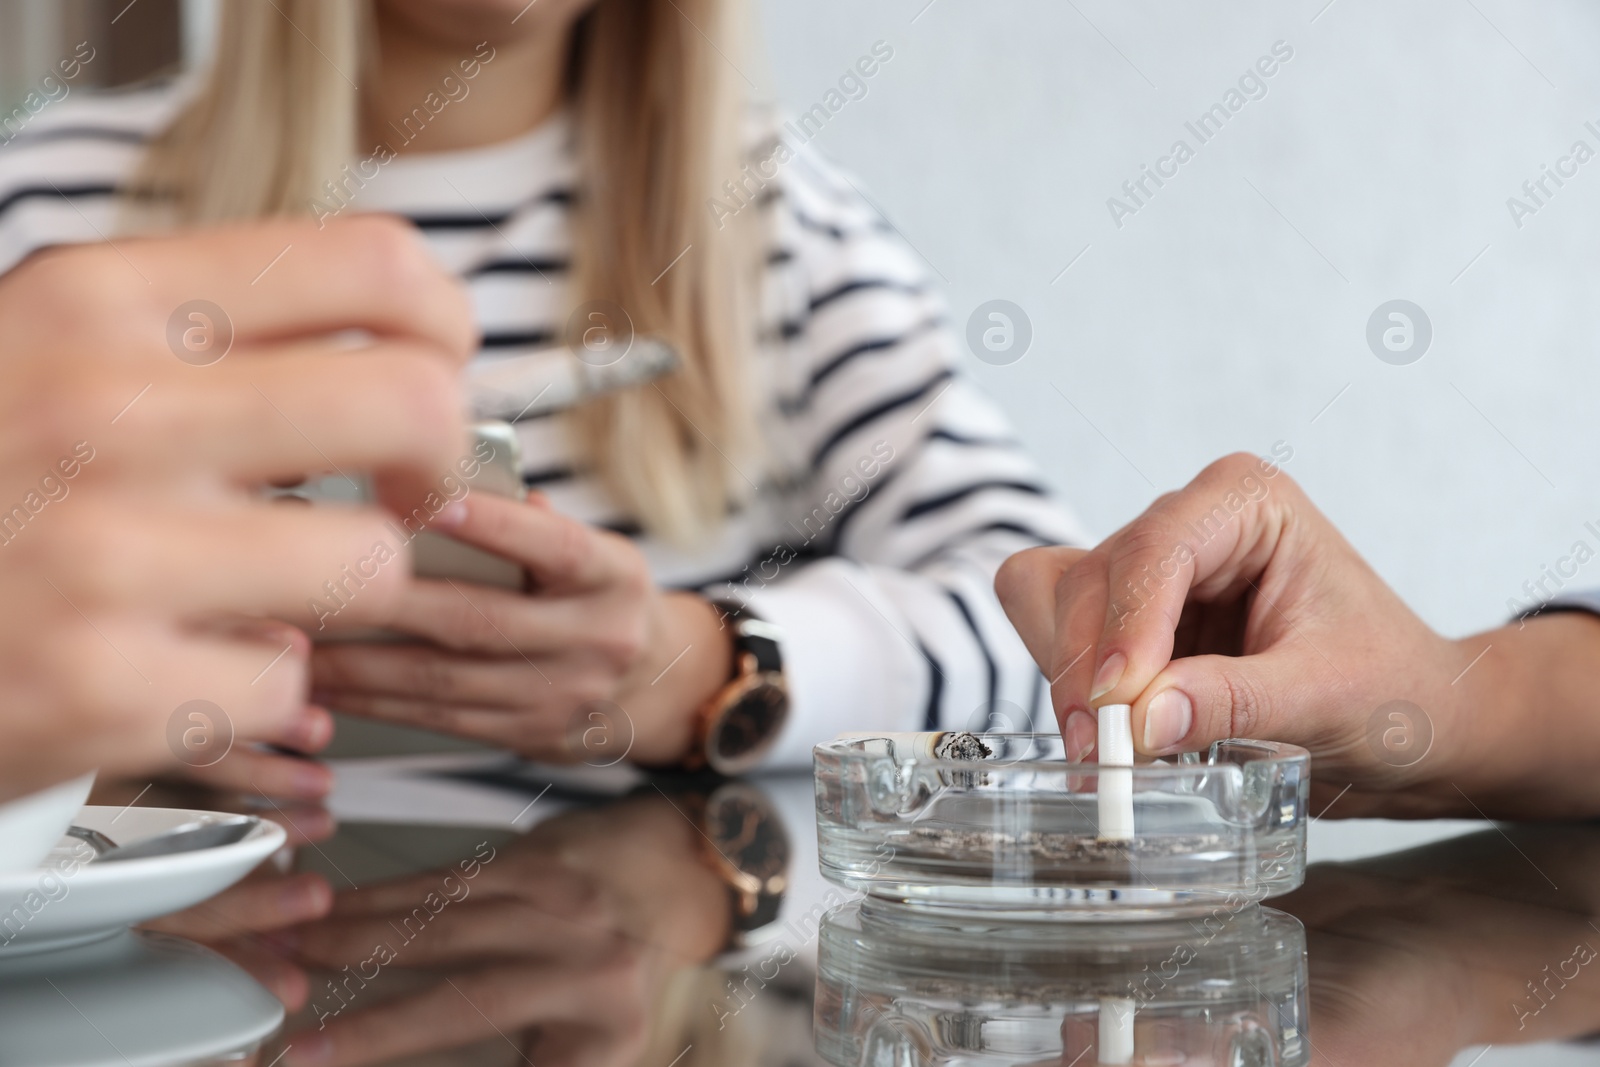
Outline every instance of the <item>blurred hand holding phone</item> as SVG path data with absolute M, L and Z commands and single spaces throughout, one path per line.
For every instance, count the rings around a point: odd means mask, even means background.
M 443 472 L 426 503 L 390 525 L 396 541 L 411 548 L 416 577 L 472 583 L 520 592 L 526 589 L 526 575 L 519 564 L 426 528 L 445 506 L 475 491 L 521 500 L 526 492 L 521 480 L 521 452 L 515 421 L 559 412 L 601 395 L 654 380 L 676 368 L 679 357 L 670 346 L 654 338 L 635 337 L 622 353 L 609 353 L 604 362 L 561 345 L 518 356 L 479 362 L 466 373 L 467 394 L 474 419 L 469 447 L 452 471 Z M 275 493 L 319 505 L 362 504 L 375 500 L 370 481 L 359 475 L 331 474 Z M 329 622 L 346 596 L 355 595 L 361 579 L 358 562 L 355 574 L 336 576 L 327 583 L 328 602 L 318 621 Z M 325 626 L 312 634 L 315 640 L 395 640 L 395 635 L 365 630 L 354 632 Z

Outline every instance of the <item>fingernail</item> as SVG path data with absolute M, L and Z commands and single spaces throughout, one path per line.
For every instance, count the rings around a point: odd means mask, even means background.
M 303 1033 L 294 1036 L 288 1048 L 285 1062 L 290 1067 L 297 1065 L 311 1065 L 324 1063 L 330 1058 L 333 1050 L 332 1042 L 326 1035 L 313 1033 Z
M 319 764 L 309 763 L 295 768 L 291 777 L 291 787 L 296 795 L 311 798 L 319 798 L 325 796 L 332 788 L 332 774 L 327 768 Z
M 438 513 L 433 520 L 436 525 L 447 527 L 456 527 L 462 524 L 467 518 L 467 506 L 464 500 L 457 500 L 449 504 Z
M 282 638 L 291 648 L 292 654 L 297 657 L 304 657 L 308 655 L 312 646 L 312 642 L 308 634 L 296 627 L 289 626 L 284 628 Z
M 323 916 L 332 905 L 331 892 L 326 882 L 318 876 L 308 876 L 296 879 L 283 889 L 280 899 L 280 907 L 287 920 L 296 922 Z M 289 940 L 279 942 L 291 948 L 298 944 L 298 937 L 291 931 L 279 931 Z
M 301 719 L 297 722 L 291 732 L 290 742 L 305 752 L 314 752 L 320 750 L 331 740 L 332 725 L 330 717 L 320 711 L 308 710 L 302 712 Z
M 329 836 L 336 830 L 336 822 L 332 814 L 324 808 L 315 808 L 295 815 L 295 836 L 310 841 L 319 841 Z
M 1103 661 L 1095 675 L 1090 699 L 1095 700 L 1109 692 L 1119 683 L 1127 665 L 1127 658 L 1121 652 L 1114 652 Z
M 1074 763 L 1081 762 L 1097 742 L 1097 726 L 1094 717 L 1084 710 L 1075 710 L 1067 717 L 1063 730 L 1063 738 L 1068 760 Z
M 288 929 L 270 931 L 257 935 L 259 941 L 281 955 L 293 955 L 297 950 L 301 942 L 298 932 Z M 286 898 L 292 894 L 285 893 Z
M 1153 697 L 1147 709 L 1144 736 L 1144 746 L 1148 752 L 1160 752 L 1178 745 L 1188 733 L 1193 723 L 1193 712 L 1192 703 L 1185 693 L 1177 689 L 1167 689 Z
M 304 636 L 299 629 L 288 624 L 272 620 L 262 620 L 261 625 L 261 634 L 264 640 L 294 644 L 300 643 L 299 639 Z
M 288 844 L 284 847 L 291 850 L 297 845 L 312 841 L 319 841 L 331 835 L 336 829 L 336 822 L 330 812 L 318 802 L 305 803 L 291 800 L 284 811 L 272 813 L 277 816 L 276 820 L 288 832 Z

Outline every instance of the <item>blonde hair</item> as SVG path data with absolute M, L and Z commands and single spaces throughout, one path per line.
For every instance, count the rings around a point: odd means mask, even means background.
M 662 336 L 684 356 L 679 370 L 663 379 L 597 398 L 572 413 L 578 448 L 620 502 L 651 531 L 685 544 L 710 531 L 739 499 L 745 480 L 733 457 L 749 456 L 758 445 L 745 370 L 754 335 L 749 312 L 759 258 L 751 228 L 738 218 L 721 234 L 706 204 L 723 178 L 738 173 L 740 102 L 725 54 L 737 32 L 730 0 L 599 0 L 577 21 L 570 44 L 567 77 L 580 177 L 573 213 L 572 304 L 605 299 L 626 308 L 638 333 Z M 310 214 L 326 183 L 357 155 L 359 80 L 376 62 L 370 11 L 364 0 L 238 0 L 223 5 L 215 62 L 203 88 L 149 148 L 134 186 L 145 203 L 159 203 L 169 225 L 280 215 Z

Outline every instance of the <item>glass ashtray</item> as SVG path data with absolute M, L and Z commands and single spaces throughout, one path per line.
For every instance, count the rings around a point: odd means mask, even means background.
M 1131 768 L 1067 761 L 1059 734 L 941 732 L 843 736 L 813 749 L 820 868 L 825 877 L 843 887 L 913 907 L 1046 918 L 1165 918 L 1239 906 L 1285 893 L 1300 885 L 1304 877 L 1310 754 L 1297 746 L 1240 739 L 1219 741 L 1206 750 L 1160 760 L 1138 759 Z M 1124 839 L 1101 836 L 1101 783 L 1109 795 L 1132 793 L 1133 833 Z
M 960 1065 L 964 1067 L 1037 1067 L 1041 1064 L 1225 1064 L 1255 1067 L 1303 1067 L 1310 1059 L 1305 931 L 1294 917 L 1253 904 L 1196 918 L 1161 921 L 1044 924 L 999 917 L 953 918 L 869 898 L 829 913 L 819 929 L 814 1032 L 817 1051 L 826 1062 L 844 1067 L 867 1065 Z

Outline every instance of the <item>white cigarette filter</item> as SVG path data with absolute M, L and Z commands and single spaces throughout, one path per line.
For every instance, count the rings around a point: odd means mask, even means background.
M 1134 1029 L 1136 1009 L 1134 1000 L 1127 998 L 1101 998 L 1099 1005 L 1098 1044 L 1098 1063 L 1104 1065 L 1119 1065 L 1132 1064 L 1135 1052 Z
M 1099 838 L 1103 840 L 1131 840 L 1135 832 L 1131 767 L 1134 754 L 1131 721 L 1131 707 L 1127 705 L 1107 705 L 1098 709 L 1098 762 L 1101 768 L 1098 779 Z M 1129 770 L 1106 769 L 1126 766 Z

